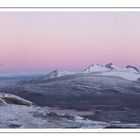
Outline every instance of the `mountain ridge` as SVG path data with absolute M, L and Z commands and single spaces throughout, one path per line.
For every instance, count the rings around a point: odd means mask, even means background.
M 140 78 L 140 72 L 138 68 L 134 66 L 128 65 L 125 67 L 119 67 L 112 64 L 114 63 L 109 63 L 105 65 L 98 64 L 94 64 L 90 65 L 82 71 L 75 73 L 76 72 L 71 72 L 59 70 L 58 69 L 54 70 L 48 74 L 42 77 L 42 80 L 47 80 L 60 77 L 63 76 L 78 74 L 86 74 L 91 73 L 100 75 L 109 76 L 114 76 L 123 78 L 129 80 L 133 81 L 137 81 L 138 78 Z

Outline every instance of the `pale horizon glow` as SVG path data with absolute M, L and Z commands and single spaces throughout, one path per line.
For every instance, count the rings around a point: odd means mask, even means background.
M 0 72 L 41 72 L 50 71 L 57 68 L 59 69 L 66 70 L 75 71 L 82 70 L 86 67 L 91 64 L 106 64 L 111 62 L 115 65 L 121 66 L 132 65 L 140 67 L 140 62 L 139 64 L 140 56 L 140 12 L 0 12 L 0 20 L 1 18 L 0 27 Z

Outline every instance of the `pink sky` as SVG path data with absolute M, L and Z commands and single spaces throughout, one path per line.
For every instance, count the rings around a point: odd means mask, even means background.
M 104 64 L 112 62 L 116 65 L 124 66 L 129 64 L 131 65 L 140 66 L 140 12 L 0 12 L 0 72 L 26 72 L 45 71 L 49 71 L 55 69 L 55 68 L 69 70 L 81 70 L 91 64 L 95 63 Z

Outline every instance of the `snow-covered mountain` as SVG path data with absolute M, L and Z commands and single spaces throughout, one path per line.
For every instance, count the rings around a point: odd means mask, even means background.
M 110 71 L 111 69 L 103 65 L 95 64 L 93 64 L 91 65 L 83 71 L 83 73 L 87 73 L 96 72 L 101 72 Z
M 65 71 L 59 70 L 55 70 L 51 72 L 47 75 L 43 77 L 43 80 L 46 80 L 59 77 L 67 75 L 75 74 L 72 72 Z
M 111 63 L 105 65 L 101 65 L 97 64 L 91 65 L 82 72 L 85 73 L 92 73 L 96 74 L 93 72 L 97 72 L 95 73 L 106 76 L 114 76 L 121 77 L 128 80 L 135 81 L 139 78 L 140 78 L 140 73 L 139 69 L 134 66 L 129 65 L 125 67 L 120 67 L 116 66 Z
M 27 81 L 23 82 L 25 81 L 20 82 L 23 84 L 24 82 L 25 84 L 28 83 L 44 83 L 48 81 L 46 80 L 48 80 L 60 77 L 70 75 L 68 76 L 72 75 L 76 75 L 74 76 L 79 75 L 87 74 L 91 73 L 90 74 L 106 76 L 112 76 L 119 77 L 129 80 L 133 81 L 137 81 L 138 78 L 140 78 L 140 72 L 138 68 L 134 66 L 129 65 L 125 67 L 121 67 L 113 65 L 112 63 L 109 63 L 105 65 L 95 64 L 93 64 L 84 69 L 83 71 L 79 72 L 72 72 L 60 70 L 54 70 L 51 72 L 38 78 Z
M 116 66 L 111 63 L 107 64 L 104 66 L 113 70 L 124 72 L 130 72 L 135 73 L 139 73 L 139 69 L 134 66 L 129 65 L 125 67 L 120 67 Z
M 140 78 L 140 74 L 139 69 L 134 66 L 131 66 L 129 65 L 125 67 L 124 68 L 115 66 L 113 64 L 111 65 L 110 66 L 110 67 L 112 70 L 108 72 L 104 72 L 100 75 L 110 76 L 114 76 L 121 77 L 125 79 L 133 81 L 137 81 L 138 78 Z
M 39 77 L 30 79 L 31 80 L 22 80 L 19 82 L 17 83 L 20 84 L 35 83 L 46 82 L 48 80 L 55 78 L 61 77 L 62 76 L 75 74 L 76 73 L 62 70 L 56 70 L 58 69 L 54 70 L 51 72 L 47 74 L 45 74 Z

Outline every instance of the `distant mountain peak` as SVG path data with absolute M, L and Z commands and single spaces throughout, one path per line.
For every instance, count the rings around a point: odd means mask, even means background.
M 58 69 L 56 69 L 54 70 L 47 75 L 49 78 L 53 78 L 58 77 L 58 76 L 60 72 L 59 73 Z
M 109 63 L 105 65 L 107 68 L 111 68 L 112 70 L 112 67 L 113 63 Z
M 138 68 L 134 66 L 128 65 L 125 67 L 128 69 L 134 70 L 132 71 L 137 72 L 139 73 L 140 72 Z
M 109 63 L 104 66 L 111 69 L 118 69 L 120 68 L 114 65 L 112 64 L 114 63 Z
M 56 78 L 62 76 L 73 74 L 75 73 L 72 72 L 64 71 L 56 69 L 54 70 L 44 77 L 43 79 L 49 79 Z
M 84 70 L 83 72 L 85 73 L 96 72 L 100 72 L 109 71 L 111 69 L 106 67 L 103 65 L 97 64 L 93 64 L 91 65 L 85 69 Z

